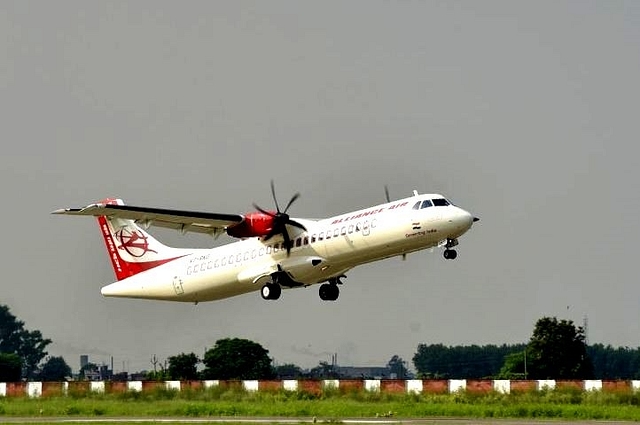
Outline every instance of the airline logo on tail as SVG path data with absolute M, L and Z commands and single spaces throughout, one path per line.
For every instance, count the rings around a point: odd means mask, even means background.
M 99 216 L 98 221 L 117 280 L 121 280 L 176 259 L 188 254 L 187 250 L 178 249 L 165 246 L 148 234 L 132 220 Z M 100 202 L 103 204 L 122 205 L 123 201 L 116 199 L 107 199 Z
M 137 258 L 144 256 L 148 252 L 157 253 L 157 251 L 149 248 L 148 236 L 127 228 L 124 228 L 117 231 L 115 235 L 120 243 L 119 249 L 124 250 L 130 255 Z

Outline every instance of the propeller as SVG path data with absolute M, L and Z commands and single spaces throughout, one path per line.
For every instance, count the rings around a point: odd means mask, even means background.
M 253 206 L 260 212 L 273 218 L 273 223 L 272 228 L 269 233 L 265 236 L 264 241 L 268 240 L 276 235 L 281 234 L 283 237 L 287 251 L 288 256 L 292 247 L 292 241 L 286 227 L 288 225 L 299 228 L 306 231 L 306 227 L 296 221 L 291 219 L 287 212 L 293 203 L 300 197 L 300 193 L 295 193 L 286 206 L 281 212 L 275 192 L 274 183 L 272 179 L 271 184 L 271 189 L 272 195 L 276 208 L 276 212 L 268 211 L 254 203 Z

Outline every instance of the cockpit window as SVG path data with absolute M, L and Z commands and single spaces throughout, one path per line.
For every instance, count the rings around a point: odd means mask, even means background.
M 432 202 L 429 200 L 424 200 L 422 203 L 420 208 L 422 209 L 433 206 Z
M 420 209 L 421 202 L 417 202 L 413 207 L 414 210 L 416 210 Z
M 446 206 L 450 205 L 448 201 L 447 200 L 443 198 L 438 198 L 440 199 L 433 199 L 433 205 L 436 206 Z

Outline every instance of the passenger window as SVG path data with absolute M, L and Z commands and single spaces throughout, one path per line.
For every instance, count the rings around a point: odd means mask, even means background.
M 295 245 L 296 247 L 300 247 L 301 246 L 302 240 L 301 238 L 297 238 L 296 241 Z
M 311 243 L 315 243 L 317 239 L 315 234 L 313 234 L 311 238 Z
M 342 227 L 341 231 L 341 235 L 345 235 L 346 233 L 346 227 Z
M 326 239 L 330 239 L 332 236 L 331 231 L 327 231 L 326 235 Z
M 353 233 L 354 227 L 354 225 L 349 225 L 348 228 L 348 232 L 349 234 Z
M 433 205 L 431 201 L 429 200 L 424 200 L 420 208 L 423 209 L 429 207 L 431 207 Z
M 324 238 L 324 232 L 320 232 L 318 239 L 320 241 L 322 241 Z
M 309 243 L 309 239 L 308 237 L 304 237 L 303 241 L 303 245 L 308 245 Z
M 334 231 L 334 237 L 338 237 L 339 235 L 339 230 L 337 227 Z
M 266 248 L 266 254 L 270 254 L 272 250 L 272 248 L 269 244 Z

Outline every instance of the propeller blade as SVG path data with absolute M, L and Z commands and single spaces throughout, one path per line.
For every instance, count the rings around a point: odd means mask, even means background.
M 298 199 L 300 197 L 300 193 L 296 193 L 291 199 L 287 205 L 283 213 L 286 213 L 291 205 L 292 205 L 294 201 Z
M 305 231 L 307 230 L 305 226 L 300 223 L 293 220 L 288 220 L 286 224 L 299 228 Z
M 289 257 L 292 246 L 291 240 L 286 229 L 282 232 L 282 233 L 285 245 L 287 252 L 287 257 L 288 255 Z
M 274 182 L 272 179 L 270 183 L 272 195 L 274 202 L 275 203 L 277 212 L 279 213 L 280 211 L 276 196 L 275 191 Z
M 256 204 L 254 202 L 253 206 L 255 209 L 262 213 L 270 216 L 271 217 L 276 217 L 276 214 L 273 214 L 272 212 L 265 210 Z

